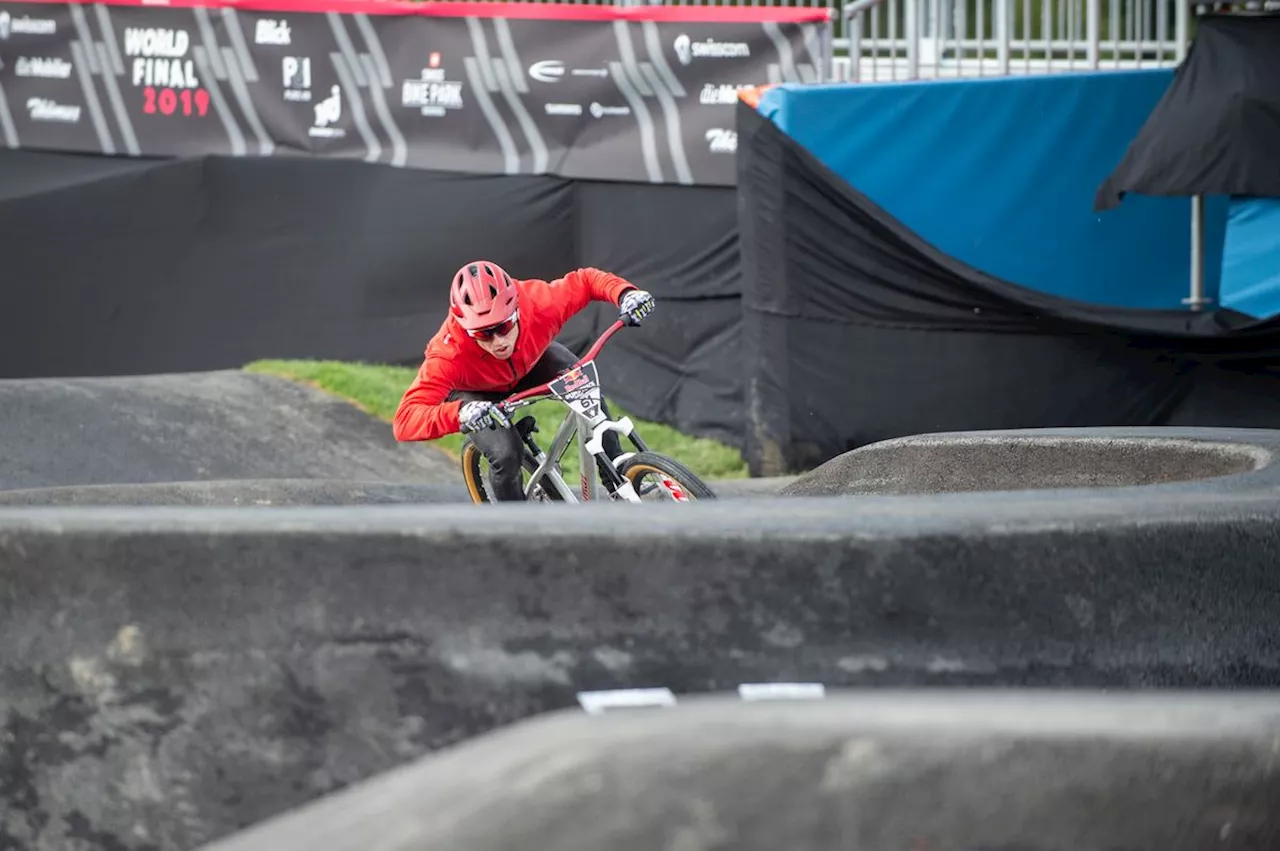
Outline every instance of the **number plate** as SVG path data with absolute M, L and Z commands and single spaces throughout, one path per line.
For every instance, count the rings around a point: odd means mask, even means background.
M 553 396 L 564 401 L 577 412 L 588 417 L 594 417 L 600 412 L 602 399 L 601 389 L 598 383 L 598 374 L 595 363 L 592 361 L 570 370 L 549 384 L 549 390 Z

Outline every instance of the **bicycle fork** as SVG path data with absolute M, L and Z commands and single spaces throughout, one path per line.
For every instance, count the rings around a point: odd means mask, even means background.
M 582 483 L 584 500 L 594 499 L 594 477 L 586 473 L 592 461 L 611 499 L 630 502 L 637 502 L 641 501 L 631 481 L 619 472 L 617 465 L 633 453 L 622 452 L 618 458 L 610 460 L 605 452 L 603 444 L 603 431 L 593 430 L 593 435 L 591 439 L 582 443 Z M 618 430 L 628 437 L 637 451 L 644 451 L 645 447 L 643 442 L 631 427 L 629 419 L 623 418 L 626 427 Z

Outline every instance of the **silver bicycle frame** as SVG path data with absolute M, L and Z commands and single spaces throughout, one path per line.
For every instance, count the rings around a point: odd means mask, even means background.
M 587 362 L 551 383 L 549 395 L 567 406 L 569 411 L 556 432 L 549 449 L 538 453 L 536 457 L 537 465 L 525 487 L 526 500 L 538 486 L 550 487 L 565 501 L 575 503 L 600 500 L 600 479 L 596 464 L 596 458 L 606 458 L 603 445 L 604 435 L 611 432 L 630 438 L 634 432 L 634 426 L 629 417 L 612 420 L 603 412 L 603 395 L 593 362 Z M 581 489 L 576 493 L 565 481 L 559 464 L 574 437 L 579 437 L 579 454 L 581 473 Z M 614 490 L 617 497 L 633 502 L 641 501 L 632 484 L 625 480 Z M 621 463 L 635 453 L 623 453 L 614 463 Z M 517 404 L 516 409 L 533 402 L 526 400 Z M 572 375 L 573 385 L 565 384 Z
M 595 464 L 597 456 L 604 457 L 603 438 L 609 431 L 629 438 L 634 433 L 634 425 L 628 416 L 612 421 L 596 406 L 593 415 L 589 414 L 590 403 L 575 400 L 561 399 L 570 409 L 556 432 L 548 450 L 540 452 L 537 458 L 538 465 L 524 488 L 527 499 L 537 485 L 550 486 L 567 502 L 593 501 L 600 499 L 600 478 Z M 567 484 L 559 467 L 560 461 L 575 436 L 590 434 L 590 439 L 579 441 L 579 455 L 581 472 L 581 493 L 577 493 Z M 624 481 L 614 493 L 632 503 L 641 501 L 630 481 Z M 623 461 L 635 453 L 623 453 L 616 462 Z

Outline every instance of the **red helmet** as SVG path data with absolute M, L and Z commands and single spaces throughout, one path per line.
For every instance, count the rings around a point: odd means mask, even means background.
M 451 314 L 465 330 L 474 330 L 498 324 L 512 317 L 517 309 L 517 291 L 510 275 L 498 265 L 487 261 L 477 261 L 466 264 L 458 271 L 452 281 L 450 294 Z

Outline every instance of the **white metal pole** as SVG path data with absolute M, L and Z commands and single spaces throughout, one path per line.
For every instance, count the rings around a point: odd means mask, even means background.
M 1101 0 L 1088 0 L 1086 12 L 1086 34 L 1087 44 L 1086 49 L 1087 60 L 1089 68 L 1096 71 L 1099 67 L 1100 57 L 1100 21 L 1102 13 Z
M 919 17 L 921 0 L 905 0 L 905 21 L 908 74 L 908 79 L 913 81 L 919 79 L 920 25 Z
M 1205 296 L 1204 277 L 1204 200 L 1202 195 L 1196 195 L 1191 198 L 1190 269 L 1190 296 L 1182 301 L 1193 311 L 1197 311 L 1210 302 Z M 1187 0 L 1177 3 L 1176 24 L 1178 60 L 1179 66 L 1185 60 L 1189 46 L 1189 26 L 1190 4 Z
M 1182 301 L 1193 311 L 1199 311 L 1209 300 L 1205 298 L 1204 281 L 1204 257 L 1203 246 L 1204 232 L 1203 209 L 1203 196 L 1197 195 L 1191 197 L 1191 245 L 1190 296 Z
M 997 54 L 999 74 L 1006 77 L 1009 73 L 1010 45 L 1010 9 L 1007 0 L 997 0 L 994 12 L 996 16 L 994 28 L 997 40 Z

